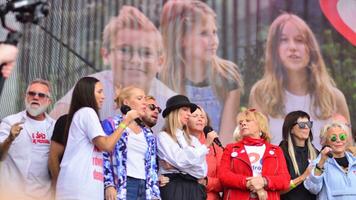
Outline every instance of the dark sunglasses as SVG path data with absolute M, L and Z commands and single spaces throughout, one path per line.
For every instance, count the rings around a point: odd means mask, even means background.
M 308 127 L 310 130 L 312 128 L 313 122 L 312 121 L 308 121 L 306 122 L 299 122 L 295 123 L 297 124 L 299 128 L 304 129 Z
M 344 141 L 348 138 L 347 137 L 346 133 L 343 133 L 339 134 L 339 137 L 340 141 Z M 337 140 L 337 136 L 338 135 L 334 134 L 329 138 L 331 142 L 336 142 Z
M 156 108 L 160 114 L 162 111 L 162 109 L 158 106 L 157 106 L 154 104 L 148 104 L 148 108 L 152 111 L 154 111 Z
M 44 93 L 31 91 L 28 91 L 27 94 L 28 96 L 35 97 L 36 95 L 40 98 L 42 99 L 45 98 L 49 98 L 49 95 L 48 95 Z

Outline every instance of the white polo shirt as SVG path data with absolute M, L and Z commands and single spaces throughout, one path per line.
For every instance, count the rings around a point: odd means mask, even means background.
M 12 143 L 4 160 L 0 162 L 0 200 L 2 195 L 6 195 L 6 198 L 17 199 L 49 199 L 51 195 L 50 190 L 51 183 L 48 168 L 48 159 L 50 143 L 50 139 L 52 135 L 55 121 L 46 114 L 46 118 L 42 121 L 38 121 L 30 118 L 26 115 L 26 111 L 22 111 L 22 112 L 9 116 L 3 119 L 0 125 L 0 142 L 2 143 L 9 136 L 11 127 L 14 124 L 21 121 L 25 121 L 23 128 L 19 135 Z

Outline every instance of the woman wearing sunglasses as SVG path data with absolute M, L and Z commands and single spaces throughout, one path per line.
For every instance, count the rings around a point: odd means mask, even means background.
M 127 113 L 134 112 L 138 113 L 139 118 L 128 124 L 124 122 L 127 115 L 119 114 L 111 118 L 106 119 L 101 123 L 106 134 L 110 135 L 118 127 L 122 127 L 124 130 L 112 153 L 104 153 L 104 175 L 105 197 L 108 200 L 134 200 L 159 199 L 160 193 L 158 183 L 158 166 L 156 160 L 157 147 L 155 137 L 150 128 L 141 125 L 137 121 L 142 119 L 146 113 L 147 105 L 145 97 L 145 92 L 139 88 L 131 86 L 122 89 L 115 101 L 118 107 L 125 105 L 130 107 L 131 111 Z
M 284 155 L 286 159 L 288 170 L 291 176 L 290 187 L 285 193 L 281 195 L 281 199 L 286 200 L 297 200 L 301 199 L 306 200 L 315 200 L 316 196 L 305 189 L 304 185 L 301 183 L 307 178 L 310 173 L 309 161 L 316 159 L 318 154 L 318 150 L 312 145 L 313 135 L 311 129 L 313 124 L 310 120 L 310 116 L 306 112 L 302 111 L 293 111 L 286 115 L 283 125 L 282 132 L 283 141 L 279 144 L 283 151 Z
M 336 200 L 340 199 L 345 200 L 356 200 L 356 158 L 350 153 L 346 151 L 347 146 L 349 145 L 350 129 L 342 123 L 338 122 L 333 122 L 324 126 L 320 135 L 322 145 L 325 146 L 321 151 L 317 159 L 313 161 L 312 165 L 313 167 L 309 176 L 304 183 L 305 188 L 309 190 L 312 193 L 317 195 L 317 199 L 330 200 Z M 327 155 L 331 153 L 331 155 Z

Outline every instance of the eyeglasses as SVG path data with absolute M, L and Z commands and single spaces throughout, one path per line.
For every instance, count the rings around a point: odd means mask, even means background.
M 311 129 L 312 128 L 313 122 L 312 121 L 308 121 L 306 122 L 298 122 L 294 123 L 297 124 L 299 128 L 303 129 L 307 128 Z
M 347 138 L 347 134 L 345 133 L 341 133 L 340 135 L 339 133 L 339 137 L 340 141 L 345 141 Z M 329 138 L 331 142 L 336 142 L 337 140 L 337 136 L 338 135 L 334 134 Z
M 109 49 L 112 51 L 118 52 L 118 53 L 121 57 L 123 60 L 128 61 L 132 59 L 136 51 L 137 55 L 138 53 L 139 58 L 145 61 L 152 60 L 153 57 L 154 59 L 155 54 L 151 49 L 147 48 L 142 48 L 136 49 L 131 46 L 127 46 L 125 45 L 123 46 L 116 47 Z
M 40 99 L 49 98 L 49 95 L 48 95 L 44 93 L 31 91 L 29 91 L 28 90 L 27 95 L 31 97 L 35 97 L 37 95 Z
M 154 104 L 148 104 L 148 108 L 152 111 L 154 111 L 156 108 L 160 114 L 162 111 L 162 109 L 158 106 L 157 106 Z

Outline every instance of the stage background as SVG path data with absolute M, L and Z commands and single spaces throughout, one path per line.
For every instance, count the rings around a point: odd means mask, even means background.
M 165 1 L 157 0 L 49 0 L 51 7 L 50 15 L 37 25 L 23 25 L 16 22 L 11 14 L 7 15 L 8 25 L 21 31 L 23 36 L 19 44 L 20 52 L 16 69 L 9 79 L 5 83 L 0 102 L 0 118 L 24 109 L 23 96 L 27 83 L 36 78 L 43 78 L 51 81 L 53 85 L 53 103 L 61 98 L 74 84 L 80 77 L 100 71 L 109 67 L 103 65 L 99 52 L 101 44 L 101 32 L 111 16 L 115 16 L 123 5 L 134 5 L 142 11 L 159 27 L 159 17 L 161 8 Z M 310 25 L 318 40 L 329 72 L 336 82 L 338 87 L 344 94 L 347 100 L 353 125 L 356 125 L 356 48 L 349 43 L 334 29 L 323 15 L 317 0 L 205 0 L 216 11 L 218 20 L 220 45 L 219 50 L 219 55 L 238 64 L 245 81 L 245 92 L 241 100 L 241 106 L 247 106 L 250 88 L 261 76 L 263 72 L 263 60 L 264 48 L 268 27 L 275 17 L 284 12 L 294 13 L 302 18 Z M 65 45 L 72 49 L 91 64 L 86 63 L 69 51 Z M 50 37 L 43 29 L 58 38 L 64 45 Z M 1 30 L 0 34 L 1 40 L 5 39 L 7 31 Z M 2 5 L 6 0 L 1 0 Z

